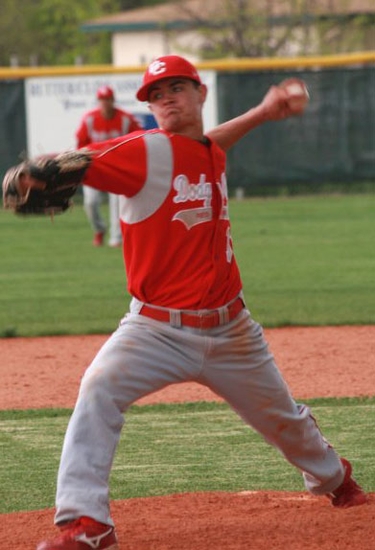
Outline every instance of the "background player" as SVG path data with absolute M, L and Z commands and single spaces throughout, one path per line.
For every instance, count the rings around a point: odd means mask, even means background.
M 244 421 L 255 429 L 301 472 L 307 490 L 316 495 L 326 495 L 334 506 L 342 508 L 364 504 L 368 498 L 352 477 L 350 462 L 341 458 L 322 435 L 308 407 L 294 401 L 276 365 L 259 324 L 254 321 L 244 302 L 241 280 L 231 240 L 224 152 L 255 126 L 295 114 L 289 103 L 287 88 L 273 85 L 258 106 L 204 134 L 201 112 L 208 92 L 195 68 L 179 56 L 165 56 L 150 63 L 136 97 L 148 102 L 160 128 L 87 146 L 87 158 L 91 160 L 84 176 L 84 184 L 121 195 L 121 223 L 125 238 L 123 244 L 129 291 L 133 297 L 129 312 L 98 353 L 83 377 L 77 402 L 66 433 L 58 476 L 55 520 L 62 530 L 55 540 L 40 543 L 36 550 L 118 550 L 118 545 L 109 505 L 109 474 L 124 420 L 123 415 L 135 401 L 172 383 L 194 381 L 206 385 L 229 404 Z M 39 185 L 26 174 L 24 186 Z
M 141 129 L 140 125 L 132 114 L 115 107 L 115 98 L 113 89 L 107 85 L 99 88 L 96 96 L 100 107 L 89 111 L 83 117 L 76 133 L 77 147 L 80 148 L 89 144 L 107 140 Z M 103 193 L 99 190 L 87 186 L 83 186 L 84 209 L 94 231 L 93 246 L 99 246 L 103 244 L 106 228 L 106 224 L 101 214 L 100 209 Z M 110 223 L 109 246 L 116 247 L 121 246 L 122 239 L 119 218 L 119 195 L 109 193 L 109 217 Z

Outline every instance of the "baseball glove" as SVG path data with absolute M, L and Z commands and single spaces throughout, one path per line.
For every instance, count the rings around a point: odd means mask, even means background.
M 18 214 L 28 215 L 48 214 L 52 215 L 62 213 L 72 205 L 71 199 L 83 179 L 85 173 L 90 164 L 92 153 L 85 148 L 78 151 L 72 151 L 53 156 L 44 156 L 32 161 L 25 161 L 18 165 L 9 169 L 4 176 L 3 185 L 3 206 L 12 210 Z

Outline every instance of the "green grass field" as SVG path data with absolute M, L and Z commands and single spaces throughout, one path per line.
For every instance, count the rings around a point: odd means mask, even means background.
M 246 299 L 254 317 L 267 327 L 287 325 L 312 325 L 373 324 L 375 320 L 374 194 L 255 199 L 230 203 L 235 251 L 242 273 Z M 63 334 L 110 333 L 128 307 L 129 297 L 127 293 L 121 251 L 107 247 L 96 249 L 91 246 L 91 230 L 79 203 L 73 210 L 51 221 L 47 218 L 18 218 L 6 211 L 0 211 L 1 251 L 0 276 L 0 337 Z M 219 403 L 190 403 L 131 408 L 114 463 L 111 481 L 111 496 L 115 499 L 193 491 L 268 489 L 298 491 L 303 489 L 300 475 L 255 433 L 243 424 L 227 406 Z M 63 437 L 71 410 L 0 411 L 0 513 L 53 507 L 56 477 Z M 321 399 L 309 402 L 325 434 L 341 454 L 350 456 L 358 472 L 357 478 L 367 491 L 375 491 L 375 460 L 373 450 L 374 398 L 362 399 Z
M 375 286 L 375 226 L 374 222 L 375 194 L 258 199 L 246 200 L 241 202 L 231 201 L 230 208 L 235 251 L 241 269 L 246 299 L 254 317 L 266 327 L 289 325 L 371 324 L 375 322 L 374 294 Z M 24 336 L 60 334 L 110 333 L 116 326 L 129 304 L 121 251 L 107 247 L 98 249 L 91 246 L 91 231 L 81 206 L 77 205 L 73 210 L 51 221 L 47 218 L 20 218 L 7 211 L 0 211 L 1 251 L 0 278 L 0 336 Z
M 303 486 L 300 474 L 237 417 L 224 403 L 190 403 L 169 405 L 133 406 L 129 412 L 115 459 L 111 479 L 111 495 L 113 499 L 162 495 L 180 492 L 266 490 L 303 491 Z M 0 466 L 0 513 L 53 507 L 57 470 L 63 437 L 71 412 L 67 410 L 41 410 L 37 411 L 0 411 L 0 445 L 2 452 Z M 357 479 L 369 491 L 375 491 L 375 459 L 373 451 L 374 398 L 360 399 L 321 399 L 309 402 L 326 436 L 341 454 L 349 456 L 358 472 Z

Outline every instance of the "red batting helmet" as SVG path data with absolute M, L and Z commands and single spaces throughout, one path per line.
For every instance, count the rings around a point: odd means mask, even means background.
M 202 83 L 196 68 L 188 61 L 186 59 L 176 55 L 169 55 L 165 56 L 159 57 L 150 63 L 143 77 L 142 85 L 139 89 L 136 94 L 137 99 L 141 101 L 147 101 L 150 86 L 156 82 L 163 79 L 173 77 L 180 77 L 189 79 L 201 84 Z

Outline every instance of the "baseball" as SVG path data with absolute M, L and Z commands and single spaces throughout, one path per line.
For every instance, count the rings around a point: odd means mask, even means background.
M 307 88 L 303 83 L 294 82 L 287 85 L 286 88 L 289 97 L 288 102 L 291 109 L 295 111 L 302 111 L 306 106 L 309 100 L 309 94 Z

